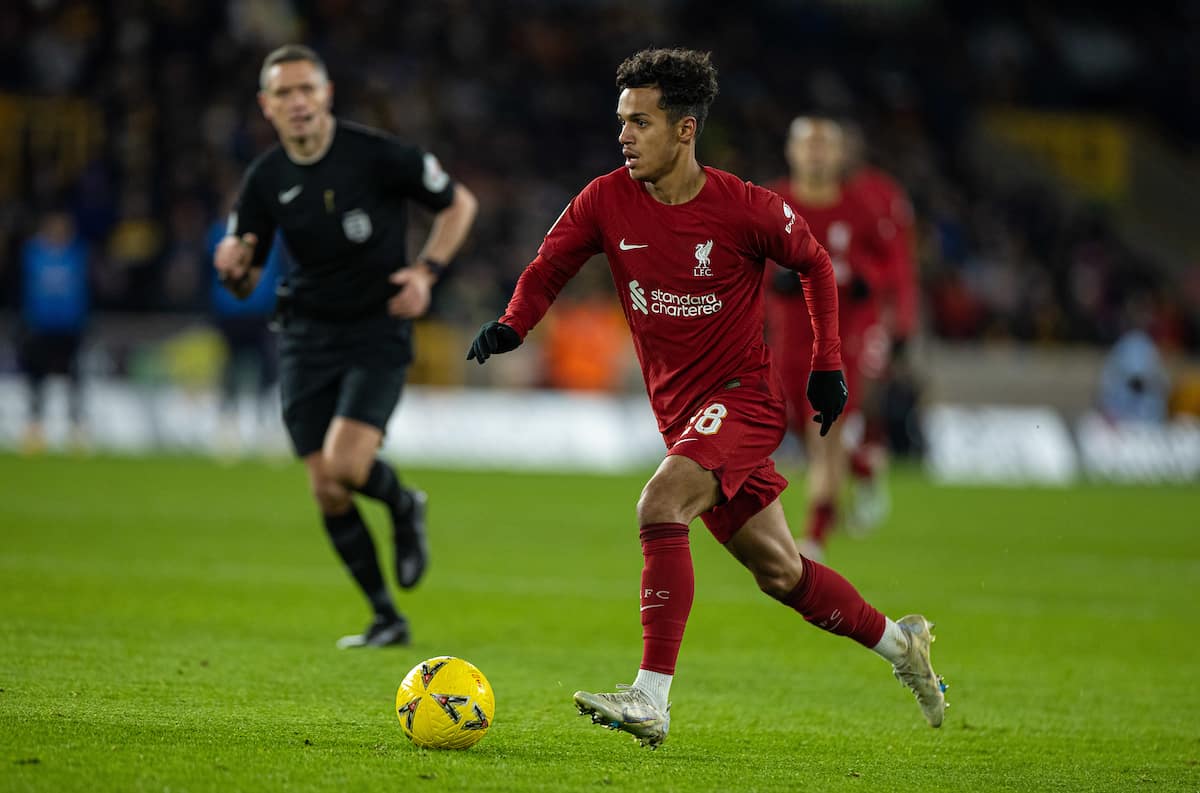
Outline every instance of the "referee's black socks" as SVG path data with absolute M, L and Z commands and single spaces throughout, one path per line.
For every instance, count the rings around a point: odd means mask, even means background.
M 379 564 L 374 543 L 366 525 L 356 507 L 352 503 L 348 511 L 339 515 L 322 515 L 324 524 L 335 549 L 349 571 L 369 601 L 376 614 L 383 617 L 394 618 L 397 613 Z
M 358 490 L 362 494 L 382 502 L 390 508 L 394 515 L 406 515 L 412 507 L 412 495 L 402 487 L 392 468 L 380 458 L 375 458 L 366 481 Z

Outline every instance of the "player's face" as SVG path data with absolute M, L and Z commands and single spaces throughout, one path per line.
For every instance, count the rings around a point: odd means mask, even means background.
M 266 88 L 259 93 L 259 100 L 264 116 L 270 121 L 282 138 L 301 139 L 317 134 L 323 129 L 331 106 L 332 86 L 320 68 L 308 61 L 292 61 L 274 65 L 269 71 Z
M 689 117 L 672 124 L 659 104 L 662 94 L 658 87 L 624 88 L 618 99 L 617 115 L 620 133 L 618 138 L 628 171 L 633 178 L 640 181 L 655 182 L 680 164 L 690 135 L 687 125 Z
M 795 174 L 809 180 L 821 182 L 839 180 L 844 165 L 845 155 L 844 138 L 837 123 L 829 120 L 801 118 L 793 123 L 790 133 L 786 152 L 789 163 Z

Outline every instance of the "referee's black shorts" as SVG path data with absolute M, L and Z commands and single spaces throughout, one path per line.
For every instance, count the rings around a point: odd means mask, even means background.
M 384 431 L 403 390 L 407 369 L 412 360 L 411 321 L 389 317 L 376 317 L 364 320 L 335 322 L 290 318 L 280 332 L 279 356 L 281 397 L 283 418 L 297 456 L 302 458 L 321 449 L 328 429 L 335 415 L 366 423 Z

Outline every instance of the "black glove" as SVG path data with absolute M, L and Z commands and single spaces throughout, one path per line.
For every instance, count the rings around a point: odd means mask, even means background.
M 521 339 L 515 330 L 509 326 L 496 321 L 483 323 L 479 332 L 473 341 L 467 356 L 467 360 L 475 359 L 482 365 L 491 355 L 509 352 L 517 348 L 521 343 Z
M 848 294 L 851 299 L 857 301 L 864 300 L 871 295 L 872 289 L 868 281 L 859 275 L 854 274 L 848 286 Z
M 802 294 L 802 283 L 799 274 L 795 271 L 781 267 L 777 267 L 771 277 L 771 286 L 773 291 L 779 294 L 787 295 Z
M 833 371 L 812 371 L 809 376 L 806 393 L 811 406 L 817 413 L 812 420 L 821 425 L 820 436 L 825 436 L 834 422 L 842 412 L 848 400 L 848 391 L 842 370 Z

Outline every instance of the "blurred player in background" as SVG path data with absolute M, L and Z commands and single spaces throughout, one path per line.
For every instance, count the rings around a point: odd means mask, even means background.
M 806 392 L 823 436 L 833 426 L 847 401 L 838 334 L 838 297 L 829 256 L 781 196 L 697 162 L 695 144 L 717 90 L 716 72 L 706 52 L 646 49 L 626 60 L 617 70 L 617 119 L 624 166 L 593 181 L 573 199 L 549 231 L 534 261 L 525 269 L 503 317 L 483 325 L 467 357 L 480 361 L 516 348 L 590 256 L 606 254 L 668 453 L 638 499 L 637 515 L 644 559 L 640 592 L 644 655 L 634 683 L 615 693 L 575 692 L 575 704 L 598 723 L 628 732 L 652 748 L 668 737 L 669 691 L 695 590 L 688 534 L 691 521 L 700 516 L 716 539 L 752 573 L 761 589 L 822 629 L 852 638 L 892 662 L 897 676 L 915 692 L 925 717 L 935 728 L 942 722 L 945 696 L 929 661 L 930 626 L 922 615 L 910 615 L 895 623 L 868 604 L 843 576 L 799 554 L 778 499 L 787 484 L 769 459 L 786 432 L 785 403 L 763 336 L 763 263 L 770 258 L 795 272 L 806 293 L 811 362 Z
M 841 341 L 849 391 L 848 414 L 860 409 L 864 379 L 879 376 L 888 350 L 879 338 L 880 301 L 892 247 L 881 231 L 875 208 L 842 187 L 846 158 L 845 141 L 841 126 L 830 118 L 804 116 L 792 121 L 786 148 L 790 177 L 771 185 L 809 224 L 814 236 L 829 252 L 837 284 Z M 848 455 L 840 423 L 823 438 L 808 423 L 804 404 L 813 340 L 809 308 L 799 281 L 791 270 L 773 264 L 766 273 L 766 314 L 769 340 L 778 358 L 793 430 L 804 440 L 808 459 L 809 506 L 802 551 L 818 560 L 824 556 L 827 539 L 838 521 L 838 502 L 848 467 Z
M 843 118 L 840 122 L 845 142 L 846 165 L 842 191 L 869 207 L 877 217 L 879 237 L 888 250 L 881 261 L 880 320 L 874 328 L 868 330 L 865 346 L 879 354 L 868 355 L 863 371 L 862 434 L 850 451 L 852 502 L 846 526 L 850 531 L 861 533 L 872 530 L 886 519 L 890 511 L 890 499 L 887 486 L 888 440 L 886 403 L 888 391 L 908 370 L 909 341 L 918 330 L 919 288 L 916 255 L 915 217 L 911 201 L 903 187 L 883 169 L 871 163 L 866 156 L 866 143 L 859 124 Z
M 66 375 L 68 383 L 68 413 L 71 443 L 78 447 L 84 444 L 83 392 L 79 364 L 79 352 L 89 317 L 90 295 L 87 246 L 78 234 L 72 216 L 63 209 L 54 209 L 42 215 L 36 234 L 24 243 L 21 252 L 21 320 L 18 333 L 18 359 L 29 386 L 29 414 L 23 442 L 24 451 L 34 453 L 42 451 L 46 444 L 44 424 L 46 378 L 53 374 Z
M 267 55 L 260 73 L 259 105 L 282 143 L 259 157 L 248 169 L 226 236 L 217 247 L 214 265 L 229 289 L 241 298 L 251 294 L 261 277 L 270 241 L 278 228 L 295 264 L 281 288 L 276 312 L 281 329 L 280 359 L 283 417 L 295 450 L 307 466 L 311 489 L 334 547 L 370 603 L 375 615 L 365 632 L 340 639 L 339 647 L 401 645 L 409 641 L 409 623 L 396 609 L 381 570 L 372 538 L 352 498 L 356 492 L 382 502 L 392 515 L 397 583 L 404 589 L 415 585 L 427 566 L 424 493 L 402 487 L 393 470 L 377 454 L 389 418 L 399 398 L 412 357 L 412 320 L 427 312 L 432 285 L 461 246 L 474 220 L 478 203 L 467 189 L 451 180 L 433 155 L 372 129 L 336 119 L 331 112 L 333 88 L 319 55 L 307 47 L 289 44 Z M 411 199 L 436 214 L 427 240 L 414 264 L 406 262 L 407 204 Z
M 276 291 L 283 268 L 281 260 L 286 254 L 277 238 L 272 243 L 256 287 L 249 295 L 240 299 L 228 292 L 214 267 L 211 294 L 212 318 L 226 345 L 227 355 L 221 382 L 220 408 L 221 424 L 218 434 L 218 444 L 222 453 L 236 455 L 245 451 L 238 413 L 238 405 L 243 383 L 248 375 L 253 381 L 256 408 L 260 408 L 278 381 L 278 366 L 274 335 L 270 329 L 270 320 L 275 309 Z M 208 242 L 210 255 L 215 255 L 216 248 L 226 235 L 226 221 L 218 221 L 209 229 Z

